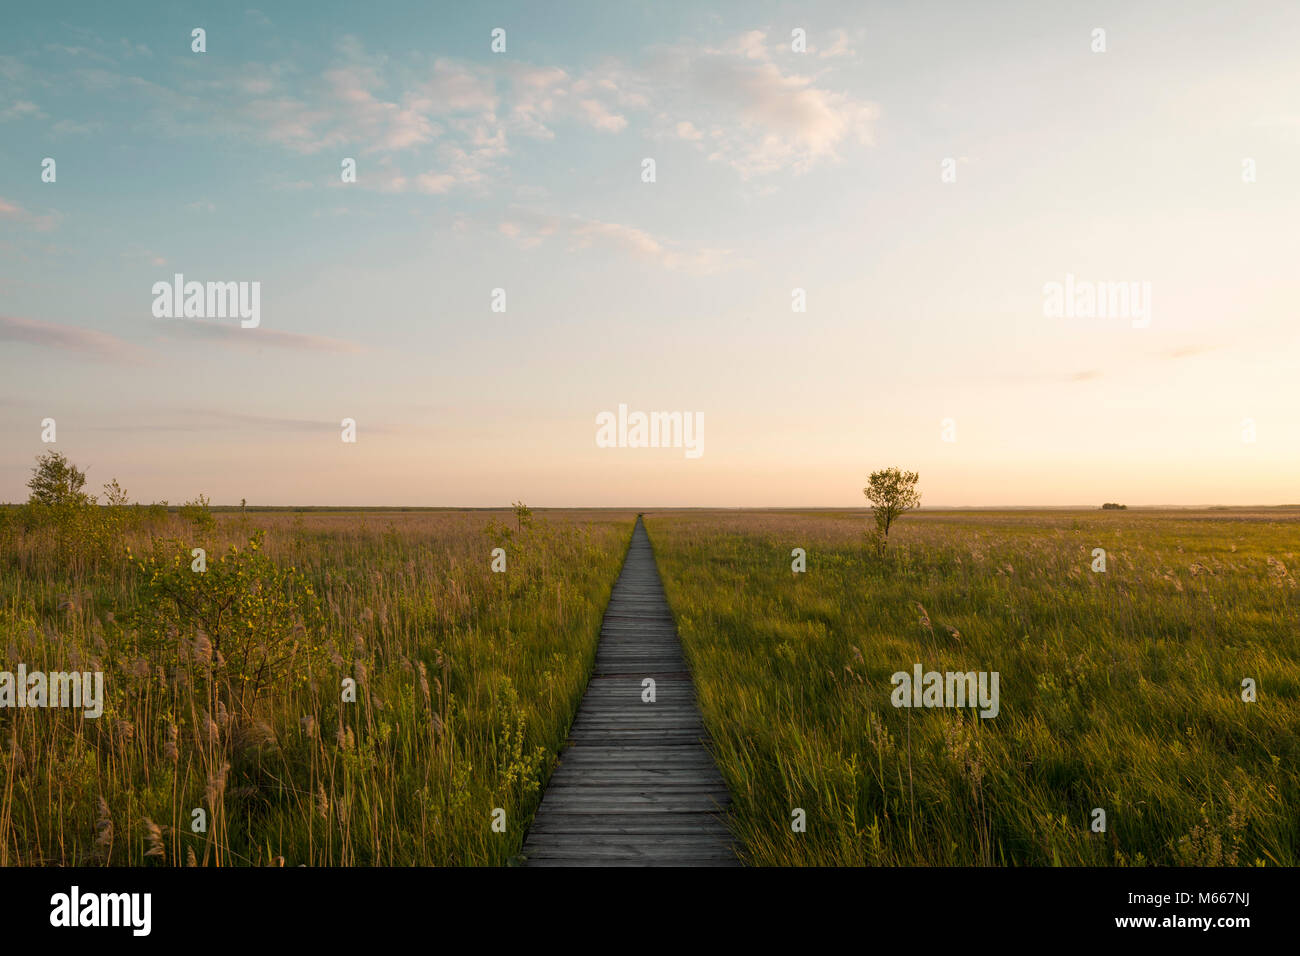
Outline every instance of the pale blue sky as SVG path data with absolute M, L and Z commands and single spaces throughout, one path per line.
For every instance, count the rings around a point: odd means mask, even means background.
M 1300 201 L 1300 7 L 1289 3 L 937 3 L 519 4 L 47 4 L 5 10 L 0 47 L 0 500 L 21 500 L 45 416 L 58 421 L 58 449 L 89 468 L 94 487 L 116 476 L 136 498 L 286 504 L 611 505 L 856 505 L 868 471 L 890 463 L 917 469 L 931 504 L 1262 503 L 1300 500 L 1296 230 Z M 188 279 L 262 282 L 261 328 L 220 320 L 152 319 L 150 286 L 181 271 Z M 704 456 L 690 461 L 677 449 L 597 449 L 594 416 L 619 405 L 704 414 Z M 1153 322 L 1044 318 L 1042 287 L 1065 277 L 1152 283 Z M 341 418 L 359 421 L 358 444 L 339 441 Z M 358 183 L 340 183 L 342 158 L 357 158 Z M 190 52 L 190 30 L 207 29 L 207 53 Z M 508 312 L 488 310 L 494 287 L 507 289 Z M 791 313 L 792 288 L 807 289 L 808 312 Z M 506 53 L 489 51 L 493 27 L 507 30 Z M 657 182 L 640 182 L 642 158 L 656 159 Z M 45 156 L 57 160 L 57 183 L 40 182 Z M 939 181 L 945 157 L 957 159 L 957 182 Z M 791 29 L 807 31 L 808 52 L 791 51 Z M 1242 159 L 1254 159 L 1259 181 L 1242 183 Z M 1090 51 L 1095 27 L 1106 29 L 1106 53 Z M 941 441 L 942 419 L 954 419 L 957 441 Z

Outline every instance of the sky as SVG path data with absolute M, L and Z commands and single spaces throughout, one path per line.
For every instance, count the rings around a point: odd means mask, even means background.
M 868 473 L 890 465 L 917 471 L 926 505 L 1267 504 L 1300 502 L 1300 246 L 1300 3 L 1039 3 L 334 3 L 313 3 L 8 4 L 0 14 L 0 501 L 22 501 L 36 456 L 56 449 L 87 470 L 91 491 L 116 478 L 133 499 L 279 505 L 790 506 L 861 506 Z M 258 282 L 258 325 L 230 317 L 156 314 L 155 283 Z M 597 416 L 676 411 L 703 425 L 698 447 L 601 447 Z M 1095 315 L 1078 296 L 1105 283 L 1135 283 L 1131 314 Z M 1073 309 L 1053 313 L 1048 290 L 1069 277 Z

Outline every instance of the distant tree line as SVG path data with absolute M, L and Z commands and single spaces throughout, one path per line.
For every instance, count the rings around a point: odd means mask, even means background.
M 1113 502 L 1107 502 L 1102 505 L 1102 510 L 1127 510 L 1127 505 Z

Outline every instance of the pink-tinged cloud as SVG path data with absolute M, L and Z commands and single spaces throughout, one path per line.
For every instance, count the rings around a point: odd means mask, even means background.
M 134 419 L 128 423 L 117 421 L 112 424 L 87 424 L 80 427 L 86 431 L 125 432 L 176 432 L 190 434 L 205 432 L 238 430 L 247 431 L 251 429 L 309 433 L 313 432 L 330 431 L 337 433 L 339 422 L 335 420 L 307 419 L 243 413 L 228 410 L 180 408 L 171 413 L 176 417 L 171 420 Z M 386 434 L 394 431 L 393 427 L 367 421 L 365 425 L 367 434 Z
M 237 347 L 250 348 L 272 347 L 282 349 L 343 354 L 356 354 L 365 351 L 359 344 L 329 337 L 289 332 L 262 327 L 245 329 L 239 325 L 199 319 L 165 319 L 150 324 L 167 340 L 178 342 L 186 340 L 207 340 Z
M 606 106 L 594 99 L 581 100 L 579 105 L 590 124 L 598 129 L 614 132 L 619 132 L 627 126 L 626 118 L 609 110 Z
M 572 215 L 568 217 L 517 209 L 511 219 L 501 222 L 498 227 L 500 232 L 524 248 L 532 248 L 553 236 L 564 236 L 570 240 L 570 251 L 594 247 L 605 248 L 622 254 L 653 262 L 669 270 L 698 275 L 714 274 L 748 264 L 728 249 L 705 247 L 656 237 L 642 229 L 624 224 L 597 220 Z
M 10 316 L 0 316 L 0 341 L 16 342 L 55 350 L 95 356 L 126 364 L 145 364 L 144 353 L 137 347 L 108 333 L 82 327 L 58 324 Z
M 0 220 L 29 224 L 38 231 L 49 231 L 56 226 L 61 217 L 57 212 L 38 214 L 26 209 L 17 203 L 0 196 Z
M 628 70 L 607 68 L 620 90 L 646 90 L 679 138 L 695 141 L 710 160 L 728 164 L 746 179 L 786 170 L 801 174 L 818 165 L 839 160 L 843 149 L 851 144 L 871 145 L 880 109 L 876 103 L 828 87 L 822 75 L 808 76 L 791 71 L 787 59 L 774 58 L 772 50 L 780 48 L 761 31 L 749 31 L 718 47 L 683 44 L 653 50 L 642 67 Z M 846 37 L 833 30 L 825 56 L 850 55 Z

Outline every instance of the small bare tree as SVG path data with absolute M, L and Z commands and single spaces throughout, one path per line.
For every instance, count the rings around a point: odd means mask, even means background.
M 868 484 L 862 491 L 872 506 L 876 528 L 873 536 L 878 551 L 883 554 L 888 542 L 890 526 L 906 512 L 919 506 L 920 496 L 915 487 L 920 478 L 916 472 L 904 472 L 894 466 L 871 473 Z

